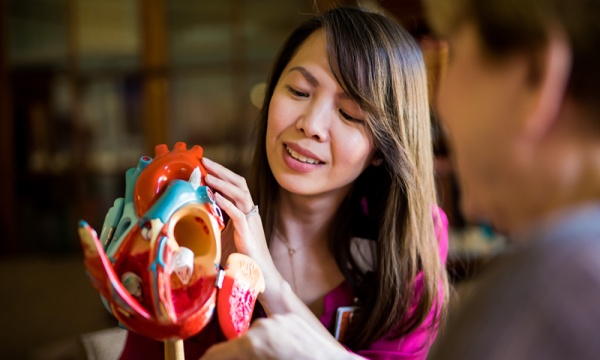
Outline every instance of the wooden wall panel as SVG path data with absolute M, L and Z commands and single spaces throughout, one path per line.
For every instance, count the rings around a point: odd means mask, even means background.
M 168 102 L 169 98 L 167 71 L 168 65 L 166 11 L 165 0 L 141 0 L 142 46 L 142 81 L 143 85 L 142 98 L 142 114 L 147 154 L 154 154 L 154 148 L 157 144 L 166 143 L 168 138 L 167 127 Z
M 15 189 L 14 136 L 9 76 L 8 51 L 8 41 L 7 0 L 0 0 L 0 229 L 2 229 L 2 235 L 0 238 L 0 254 L 5 254 L 14 252 L 18 246 L 17 233 L 17 225 Z

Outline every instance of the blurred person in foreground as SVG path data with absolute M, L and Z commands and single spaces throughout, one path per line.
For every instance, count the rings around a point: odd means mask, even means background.
M 452 315 L 433 353 L 435 359 L 600 359 L 600 353 L 600 146 L 600 68 L 597 64 L 600 35 L 600 2 L 587 0 L 427 0 L 428 15 L 433 28 L 449 42 L 450 58 L 446 74 L 440 85 L 437 101 L 438 114 L 447 131 L 454 161 L 463 193 L 462 206 L 464 214 L 474 220 L 487 220 L 507 234 L 513 245 L 508 252 L 488 264 L 469 295 L 462 299 L 458 313 Z

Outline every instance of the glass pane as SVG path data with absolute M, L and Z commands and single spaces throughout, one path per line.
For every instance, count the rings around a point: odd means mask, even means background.
M 8 52 L 9 62 L 12 66 L 35 65 L 46 65 L 57 66 L 66 62 L 67 50 L 67 16 L 65 0 L 8 0 L 8 29 L 9 37 L 8 41 L 9 47 Z
M 81 65 L 82 69 L 107 68 L 129 68 L 136 67 L 139 63 L 140 37 L 140 28 L 139 19 L 140 9 L 136 0 L 77 0 L 77 26 L 78 32 L 77 36 Z
M 232 0 L 210 1 L 171 0 L 166 3 L 167 7 L 168 38 L 171 60 L 173 65 L 194 64 L 210 64 L 226 62 L 231 59 L 231 45 L 232 33 L 231 24 Z

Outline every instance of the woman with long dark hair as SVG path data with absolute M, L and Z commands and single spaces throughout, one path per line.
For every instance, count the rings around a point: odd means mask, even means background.
M 324 343 L 368 357 L 425 359 L 444 311 L 448 290 L 444 263 L 447 250 L 447 226 L 445 217 L 436 205 L 426 72 L 420 48 L 411 36 L 394 21 L 384 16 L 355 8 L 336 8 L 301 24 L 285 42 L 270 74 L 259 119 L 250 187 L 244 178 L 207 159 L 203 162 L 209 174 L 205 182 L 216 191 L 217 204 L 231 217 L 223 236 L 223 249 L 247 254 L 257 262 L 265 277 L 266 291 L 258 297 L 264 317 L 277 317 L 283 314 L 295 314 L 309 330 L 319 335 Z M 282 341 L 271 345 L 294 351 L 286 353 L 295 358 L 303 351 L 315 357 L 320 349 L 290 344 L 281 333 Z M 280 356 L 284 353 L 271 352 L 256 356 Z M 338 312 L 341 320 L 346 313 L 348 322 L 335 321 Z

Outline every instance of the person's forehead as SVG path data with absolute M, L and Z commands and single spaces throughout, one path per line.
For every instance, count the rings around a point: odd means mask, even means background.
M 283 71 L 282 76 L 284 76 L 294 69 L 300 67 L 307 63 L 319 63 L 323 66 L 329 67 L 329 60 L 327 55 L 326 40 L 323 32 L 317 30 L 304 40 L 299 46 L 294 54 L 287 63 Z
M 319 28 L 312 33 L 299 45 L 294 54 L 290 60 L 288 66 L 293 62 L 306 57 L 310 57 L 321 50 L 325 51 L 326 47 L 326 37 L 324 31 Z

